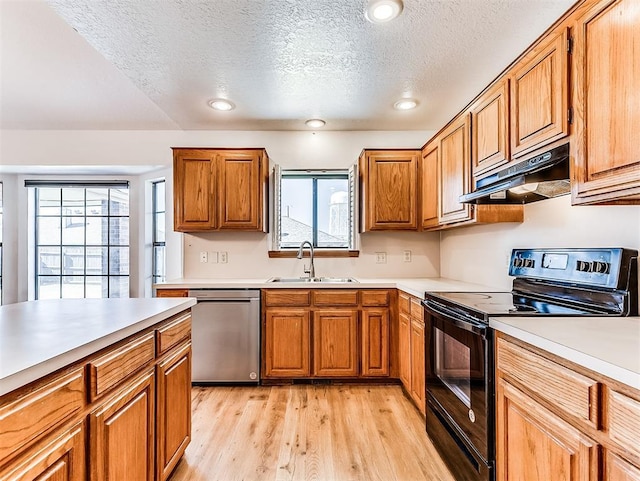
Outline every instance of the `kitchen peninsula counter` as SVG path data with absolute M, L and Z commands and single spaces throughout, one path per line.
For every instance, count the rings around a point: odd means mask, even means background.
M 640 317 L 549 317 L 545 316 L 521 317 L 490 317 L 490 327 L 522 341 L 634 388 L 640 390 Z
M 138 299 L 76 299 L 31 301 L 0 306 L 0 395 L 7 393 L 58 370 L 158 323 L 195 305 L 195 299 L 188 298 Z

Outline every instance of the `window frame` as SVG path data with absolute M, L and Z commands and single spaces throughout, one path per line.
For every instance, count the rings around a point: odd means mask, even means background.
M 157 209 L 158 203 L 157 201 L 158 191 L 157 185 L 161 183 L 164 184 L 165 190 L 166 193 L 166 179 L 159 179 L 157 180 L 151 181 L 152 203 L 152 252 L 151 275 L 152 286 L 160 282 L 164 282 L 166 279 L 166 198 L 165 201 L 165 208 L 162 212 Z M 157 215 L 161 213 L 165 214 L 165 241 L 158 241 L 157 234 L 158 234 Z M 163 265 L 165 271 L 158 275 L 158 267 L 156 261 L 156 247 L 164 247 L 164 253 L 165 259 Z

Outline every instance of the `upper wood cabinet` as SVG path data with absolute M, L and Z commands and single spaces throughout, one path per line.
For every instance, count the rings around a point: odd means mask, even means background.
M 417 150 L 364 150 L 359 158 L 361 205 L 361 232 L 380 230 L 418 230 L 418 162 L 421 152 Z
M 264 149 L 192 149 L 174 148 L 174 230 L 184 232 L 223 230 L 265 231 L 267 224 L 266 215 L 267 201 L 268 157 Z
M 511 127 L 511 156 L 517 157 L 548 144 L 548 143 L 569 135 L 568 112 L 569 107 L 568 34 L 566 28 L 559 33 L 554 34 L 530 51 L 512 68 L 510 77 Z
M 422 157 L 420 169 L 421 175 L 421 228 L 426 229 L 439 226 L 439 221 L 438 209 L 439 203 L 439 188 L 440 182 L 439 177 L 440 173 L 439 154 L 439 141 L 428 144 L 422 151 Z
M 630 203 L 640 203 L 640 144 L 637 140 L 637 133 L 640 122 L 640 48 L 640 11 L 636 0 L 607 0 L 598 2 L 577 18 L 574 24 L 573 95 L 575 106 L 575 138 L 574 163 L 572 171 L 572 195 L 574 204 L 619 201 Z
M 439 191 L 439 223 L 444 224 L 472 219 L 472 212 L 469 204 L 463 204 L 459 202 L 459 196 L 470 192 L 471 182 L 469 147 L 469 116 L 465 114 L 453 121 L 441 135 L 439 151 L 440 159 L 440 175 L 441 183 Z
M 509 80 L 505 78 L 501 80 L 494 86 L 482 95 L 478 99 L 470 109 L 471 123 L 471 152 L 472 170 L 475 177 L 491 169 L 504 164 L 509 161 Z

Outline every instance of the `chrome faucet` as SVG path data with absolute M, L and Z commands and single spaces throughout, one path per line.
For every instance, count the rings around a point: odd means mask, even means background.
M 312 243 L 308 241 L 303 241 L 300 246 L 297 254 L 297 258 L 302 260 L 303 256 L 303 250 L 305 245 L 309 245 L 310 255 L 310 265 L 308 269 L 304 266 L 304 273 L 309 274 L 310 279 L 315 279 L 314 255 L 314 249 Z

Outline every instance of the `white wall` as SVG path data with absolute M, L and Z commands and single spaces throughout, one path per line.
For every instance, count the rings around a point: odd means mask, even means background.
M 443 232 L 441 236 L 441 276 L 455 279 L 483 284 L 509 290 L 512 280 L 508 275 L 508 260 L 512 248 L 557 247 L 622 247 L 640 250 L 640 206 L 571 206 L 569 195 L 525 205 L 525 222 L 521 224 L 498 224 L 483 226 L 476 226 Z

